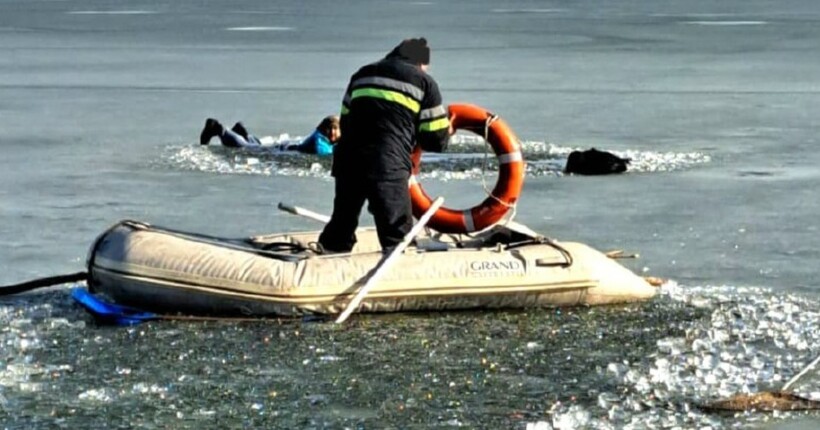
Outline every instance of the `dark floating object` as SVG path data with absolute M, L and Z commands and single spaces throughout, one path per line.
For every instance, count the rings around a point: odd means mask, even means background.
M 569 174 L 590 175 L 601 175 L 622 173 L 627 170 L 627 166 L 631 160 L 619 157 L 611 153 L 593 148 L 585 151 L 574 151 L 569 154 L 565 168 L 563 172 Z

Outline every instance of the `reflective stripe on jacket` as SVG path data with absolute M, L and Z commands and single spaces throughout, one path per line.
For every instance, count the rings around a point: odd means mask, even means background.
M 441 152 L 446 149 L 449 139 L 449 122 L 447 109 L 443 105 L 438 87 L 433 78 L 414 65 L 400 58 L 389 58 L 363 67 L 352 76 L 343 100 L 341 115 L 341 138 L 334 151 L 333 175 L 363 175 L 376 179 L 387 179 L 409 178 L 411 169 L 411 153 L 416 142 L 426 151 Z

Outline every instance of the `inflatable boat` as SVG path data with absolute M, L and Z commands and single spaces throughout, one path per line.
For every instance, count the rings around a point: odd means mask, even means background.
M 293 316 L 307 314 L 340 314 L 340 322 L 352 311 L 369 312 L 426 311 L 612 304 L 647 300 L 655 295 L 655 287 L 606 255 L 581 243 L 555 241 L 504 218 L 515 205 L 521 192 L 526 168 L 518 139 L 503 119 L 480 107 L 467 104 L 449 105 L 450 126 L 482 135 L 495 153 L 499 167 L 496 185 L 483 201 L 467 210 L 444 208 L 440 197 L 435 204 L 418 182 L 421 149 L 413 153 L 413 172 L 408 184 L 414 215 L 420 219 L 402 243 L 388 256 L 383 255 L 375 229 L 359 229 L 357 243 L 350 253 L 326 254 L 316 245 L 319 231 L 275 234 L 236 239 L 221 238 L 167 229 L 136 221 L 121 221 L 99 236 L 89 252 L 87 282 L 92 293 L 104 293 L 116 303 L 148 311 L 223 316 Z
M 375 230 L 365 228 L 357 231 L 358 241 L 351 253 L 325 254 L 316 245 L 319 231 L 275 234 L 235 239 L 221 238 L 163 228 L 142 222 L 126 220 L 115 224 L 96 239 L 88 255 L 88 283 L 91 293 L 102 293 L 116 303 L 154 312 L 228 316 L 293 316 L 309 314 L 336 314 L 343 311 L 383 257 Z M 357 308 L 357 312 L 437 311 L 445 310 L 540 307 L 612 304 L 647 300 L 655 296 L 655 287 L 605 254 L 580 243 L 560 242 L 535 234 L 526 234 L 502 225 L 497 225 L 483 232 L 472 234 L 445 234 L 430 230 L 423 231 L 395 260 Z

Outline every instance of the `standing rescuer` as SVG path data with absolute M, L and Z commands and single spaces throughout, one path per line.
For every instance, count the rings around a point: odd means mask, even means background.
M 381 60 L 363 67 L 352 76 L 343 100 L 341 115 L 341 138 L 334 151 L 332 174 L 335 179 L 335 196 L 332 216 L 319 238 L 319 242 L 326 252 L 349 252 L 356 243 L 355 231 L 358 226 L 359 215 L 366 199 L 374 219 L 383 252 L 388 252 L 401 242 L 404 236 L 412 227 L 412 212 L 408 183 L 411 173 L 411 152 L 417 143 L 424 151 L 441 152 L 445 150 L 452 132 L 447 110 L 443 105 L 437 82 L 426 72 L 430 57 L 430 50 L 424 38 L 404 40 Z

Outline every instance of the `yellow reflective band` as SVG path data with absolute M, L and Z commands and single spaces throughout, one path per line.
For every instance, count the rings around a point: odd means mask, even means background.
M 419 125 L 419 130 L 423 132 L 430 132 L 437 131 L 443 129 L 447 129 L 450 124 L 449 119 L 445 117 L 446 118 L 442 118 L 432 121 L 428 122 L 424 122 Z
M 397 92 L 373 88 L 361 88 L 353 91 L 351 97 L 351 101 L 359 97 L 370 97 L 377 98 L 397 103 L 409 109 L 414 113 L 418 113 L 420 110 L 420 104 L 415 100 L 403 94 Z
M 344 105 L 342 105 L 341 111 L 341 115 L 345 115 L 345 114 L 349 113 L 349 109 Z

